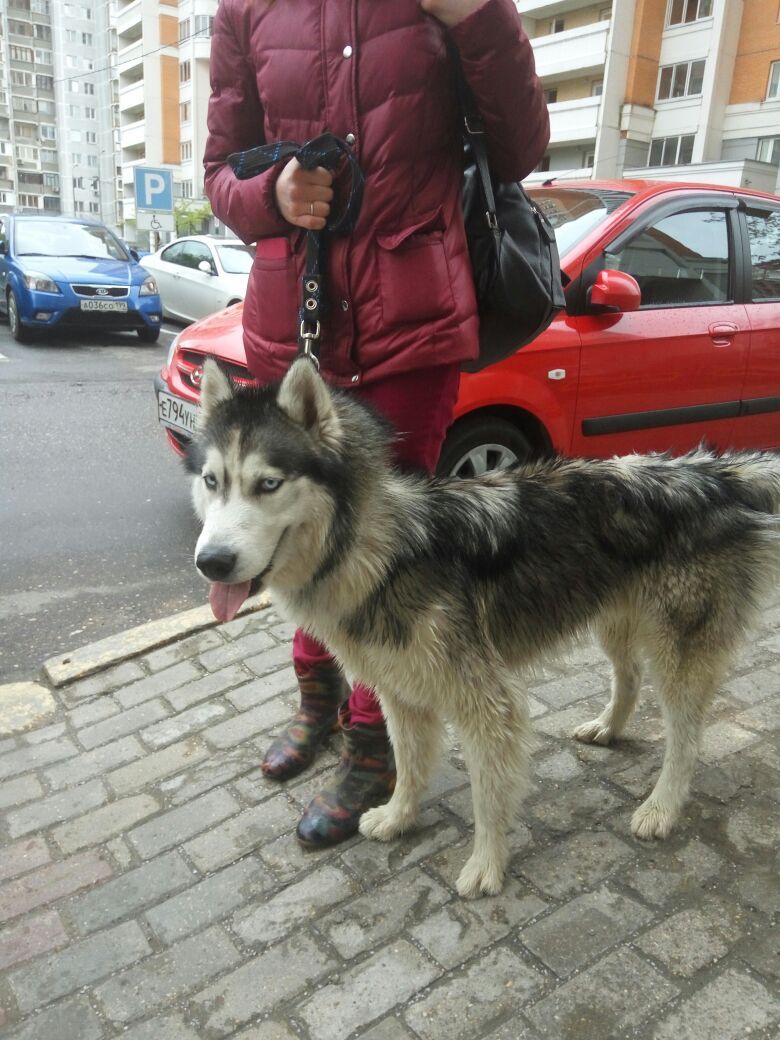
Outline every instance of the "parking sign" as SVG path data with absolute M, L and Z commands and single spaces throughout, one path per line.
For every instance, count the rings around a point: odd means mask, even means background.
M 150 210 L 156 212 L 173 212 L 173 174 L 171 170 L 137 166 L 134 170 L 136 210 Z

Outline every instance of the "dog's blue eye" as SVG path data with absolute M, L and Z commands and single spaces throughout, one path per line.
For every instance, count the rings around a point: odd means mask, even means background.
M 281 479 L 273 478 L 266 478 L 260 481 L 260 490 L 265 493 L 270 493 L 276 491 L 281 486 L 283 482 Z
M 217 480 L 213 474 L 206 474 L 203 478 L 204 482 L 206 486 L 209 490 L 215 490 L 217 487 Z

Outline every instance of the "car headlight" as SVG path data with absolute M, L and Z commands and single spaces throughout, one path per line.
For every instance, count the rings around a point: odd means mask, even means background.
M 155 280 L 152 276 L 148 276 L 142 284 L 139 290 L 139 296 L 158 295 L 159 293 L 158 287 Z
M 52 293 L 61 294 L 61 290 L 53 280 L 44 274 L 32 272 L 24 275 L 24 280 L 27 288 L 33 291 L 38 291 Z
M 176 335 L 171 344 L 168 354 L 166 362 L 166 368 L 170 371 L 172 366 L 175 353 L 179 338 L 180 333 L 179 335 Z

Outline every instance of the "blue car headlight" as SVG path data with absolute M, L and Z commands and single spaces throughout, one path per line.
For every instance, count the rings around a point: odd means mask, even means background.
M 156 282 L 152 276 L 148 276 L 142 284 L 139 290 L 139 296 L 159 295 L 159 291 Z
M 23 274 L 24 282 L 29 290 L 43 292 L 52 293 L 61 295 L 61 290 L 53 280 L 44 274 L 33 272 Z

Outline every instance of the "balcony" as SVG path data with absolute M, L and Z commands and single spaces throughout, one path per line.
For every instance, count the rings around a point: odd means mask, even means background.
M 116 68 L 119 73 L 124 75 L 128 73 L 130 69 L 143 63 L 143 40 L 139 40 L 117 50 Z
M 211 37 L 206 37 L 196 36 L 193 40 L 193 56 L 196 61 L 199 60 L 209 61 L 210 57 L 211 43 Z
M 136 84 L 133 84 L 120 89 L 119 96 L 119 108 L 120 112 L 131 112 L 137 110 L 143 109 L 145 102 L 145 93 L 143 79 Z
M 605 67 L 607 56 L 607 42 L 610 25 L 610 21 L 602 21 L 585 26 L 546 36 L 535 38 L 533 44 L 537 73 L 547 84 L 554 81 L 596 73 Z
M 146 127 L 145 120 L 142 119 L 128 125 L 121 127 L 121 146 L 123 150 L 138 148 L 145 146 L 146 139 L 146 135 L 145 131 Z
M 119 41 L 129 42 L 139 39 L 142 35 L 143 6 L 141 0 L 133 0 L 135 1 L 123 8 L 117 14 L 114 26 Z
M 515 0 L 515 5 L 521 17 L 537 19 L 545 19 L 564 14 L 578 9 L 595 6 L 594 0 Z M 599 6 L 605 7 L 608 3 L 604 3 Z
M 550 145 L 557 145 L 595 140 L 597 136 L 601 97 L 590 97 L 550 104 L 548 108 L 551 128 Z

